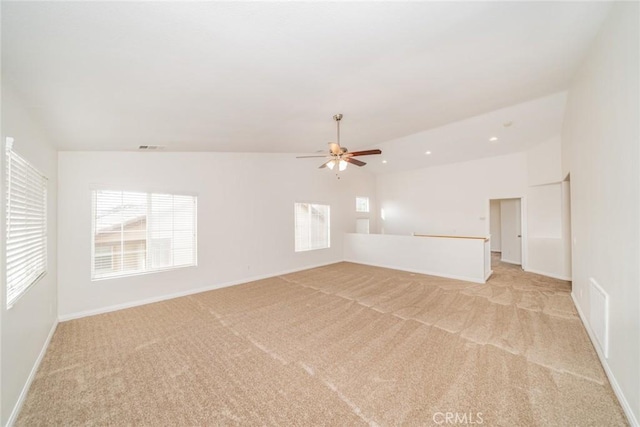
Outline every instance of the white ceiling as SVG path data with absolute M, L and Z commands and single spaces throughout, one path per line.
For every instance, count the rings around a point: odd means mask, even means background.
M 385 142 L 376 146 L 382 150 L 383 156 L 358 157 L 368 163 L 367 170 L 377 173 L 393 172 L 465 161 L 524 151 L 561 134 L 561 130 L 566 100 L 566 91 L 498 110 L 397 139 Z
M 2 83 L 10 85 L 63 150 L 129 150 L 141 145 L 160 144 L 173 151 L 315 152 L 335 138 L 334 113 L 343 113 L 342 142 L 350 148 L 367 148 L 436 127 L 565 90 L 571 78 L 609 10 L 610 4 L 597 2 L 277 2 L 2 2 Z M 410 136 L 398 142 L 419 147 L 423 137 Z M 452 147 L 452 154 L 464 159 L 467 148 Z M 561 118 L 555 101 L 540 101 L 543 109 L 550 105 Z M 517 127 L 528 117 L 513 115 Z M 465 139 L 455 131 L 449 141 Z M 481 144 L 487 134 L 476 135 Z M 556 127 L 558 117 L 547 121 Z M 495 116 L 493 127 L 503 118 Z

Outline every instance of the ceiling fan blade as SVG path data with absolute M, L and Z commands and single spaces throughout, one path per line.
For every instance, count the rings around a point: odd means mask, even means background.
M 341 148 L 339 144 L 333 142 L 329 142 L 330 152 L 333 154 L 337 155 L 342 153 Z
M 348 153 L 352 156 L 374 155 L 382 154 L 382 151 L 379 149 L 375 149 L 371 150 L 359 151 Z
M 332 157 L 329 155 L 310 155 L 306 156 L 298 156 L 295 158 L 325 158 Z
M 343 158 L 343 160 L 347 162 L 361 167 L 362 166 L 366 165 L 366 163 L 362 161 L 355 159 L 354 159 L 350 157 Z

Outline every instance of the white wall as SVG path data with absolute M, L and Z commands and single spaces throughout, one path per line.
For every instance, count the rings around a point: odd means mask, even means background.
M 563 202 L 561 159 L 561 137 L 555 137 L 540 144 L 527 152 L 528 173 L 528 205 L 527 209 L 528 219 L 528 256 L 526 270 L 537 273 L 566 280 L 571 280 L 570 258 L 567 254 L 569 236 L 562 231 L 569 225 L 564 219 L 569 206 Z
M 403 172 L 377 175 L 377 195 L 379 204 L 385 211 L 384 229 L 386 234 L 410 235 L 414 232 L 421 234 L 434 234 L 480 236 L 487 236 L 490 232 L 488 218 L 489 212 L 489 199 L 511 198 L 525 196 L 527 186 L 527 159 L 524 153 L 508 155 Z
M 6 309 L 6 289 L 4 278 L 4 254 L 0 254 L 0 273 L 2 278 L 0 312 L 1 336 L 1 391 L 0 424 L 5 425 L 10 418 L 21 396 L 42 351 L 56 323 L 57 303 L 57 260 L 56 253 L 57 239 L 56 235 L 57 167 L 57 156 L 54 148 L 36 122 L 26 113 L 19 100 L 8 87 L 2 87 L 2 136 L 0 169 L 5 165 L 5 137 L 15 138 L 14 149 L 48 178 L 48 204 L 47 208 L 48 244 L 47 274 L 27 291 L 14 305 L 10 310 Z M 0 171 L 2 192 L 0 214 L 0 235 L 5 236 L 6 213 L 5 191 L 6 179 L 4 169 Z M 1 251 L 5 251 L 3 242 Z
M 561 199 L 562 231 L 563 263 L 564 273 L 568 278 L 572 278 L 572 255 L 571 232 L 571 197 L 570 184 L 569 180 L 561 182 L 562 201 Z
M 639 104 L 639 82 L 640 70 L 638 17 L 640 12 L 638 2 L 614 2 L 611 12 L 570 87 L 563 130 L 563 174 L 570 173 L 571 191 L 571 225 L 573 237 L 573 296 L 585 319 L 589 318 L 589 278 L 594 278 L 610 296 L 610 328 L 609 357 L 602 360 L 616 390 L 637 423 L 640 418 L 640 231 Z
M 551 184 L 531 187 L 528 192 L 529 213 L 533 212 L 536 214 L 531 216 L 528 221 L 529 231 L 529 237 L 557 238 L 561 238 L 561 204 L 562 196 L 560 183 Z
M 528 193 L 528 243 L 529 253 L 526 271 L 542 274 L 570 281 L 570 273 L 569 266 L 565 259 L 564 251 L 564 241 L 562 233 L 562 192 L 560 183 L 555 183 L 530 187 Z
M 481 283 L 485 282 L 490 273 L 490 263 L 485 262 L 490 256 L 489 243 L 482 239 L 471 239 L 371 234 L 353 234 L 344 235 L 344 256 L 347 261 L 431 275 Z
M 561 167 L 561 139 L 559 135 L 549 140 L 535 146 L 527 152 L 528 178 L 528 186 L 534 186 L 560 182 L 562 180 Z
M 501 231 L 500 200 L 490 200 L 490 229 L 491 241 L 490 239 L 491 251 L 501 252 L 501 242 L 502 236 Z
M 59 296 L 59 314 L 64 318 L 198 290 L 343 260 L 343 231 L 354 232 L 356 219 L 355 195 L 374 197 L 374 178 L 366 172 L 351 167 L 336 180 L 335 172 L 318 169 L 316 164 L 284 154 L 96 152 L 59 152 L 59 158 Z M 91 282 L 90 278 L 91 230 L 91 190 L 94 186 L 128 190 L 153 190 L 173 192 L 195 192 L 198 196 L 198 266 L 151 274 Z M 294 253 L 293 206 L 296 200 L 331 204 L 331 249 Z
M 378 202 L 385 211 L 386 220 L 379 220 L 378 232 L 383 226 L 385 234 L 434 234 L 480 236 L 492 235 L 492 250 L 504 250 L 500 245 L 501 236 L 491 232 L 490 217 L 495 219 L 498 208 L 494 207 L 492 216 L 489 200 L 526 197 L 524 207 L 527 221 L 521 232 L 526 243 L 521 261 L 526 270 L 567 280 L 571 278 L 570 258 L 567 254 L 568 248 L 567 238 L 563 233 L 563 212 L 570 207 L 563 203 L 561 187 L 561 141 L 558 136 L 543 142 L 526 152 L 410 171 L 377 175 Z

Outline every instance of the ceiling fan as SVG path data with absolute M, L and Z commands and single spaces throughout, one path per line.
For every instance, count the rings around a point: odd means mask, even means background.
M 328 167 L 330 169 L 334 169 L 337 164 L 339 171 L 344 171 L 349 163 L 353 164 L 360 167 L 365 165 L 367 163 L 353 158 L 354 156 L 374 155 L 378 155 L 383 152 L 379 149 L 361 151 L 349 152 L 347 148 L 340 146 L 340 122 L 343 117 L 343 114 L 337 114 L 332 117 L 336 121 L 337 127 L 337 142 L 329 142 L 329 155 L 321 155 L 299 156 L 296 158 L 317 158 L 322 157 L 330 159 L 319 167 L 320 168 Z

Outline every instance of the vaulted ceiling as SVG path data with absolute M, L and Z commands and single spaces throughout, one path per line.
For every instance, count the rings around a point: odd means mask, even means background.
M 161 145 L 172 151 L 313 152 L 335 139 L 334 113 L 343 113 L 342 142 L 353 149 L 388 145 L 412 135 L 565 90 L 609 10 L 610 4 L 596 2 L 91 2 L 2 2 L 2 82 L 20 96 L 33 116 L 41 122 L 61 150 L 132 150 L 141 145 Z M 525 110 L 517 125 L 539 114 L 537 126 L 556 126 L 561 122 L 562 110 L 551 100 L 536 110 Z

